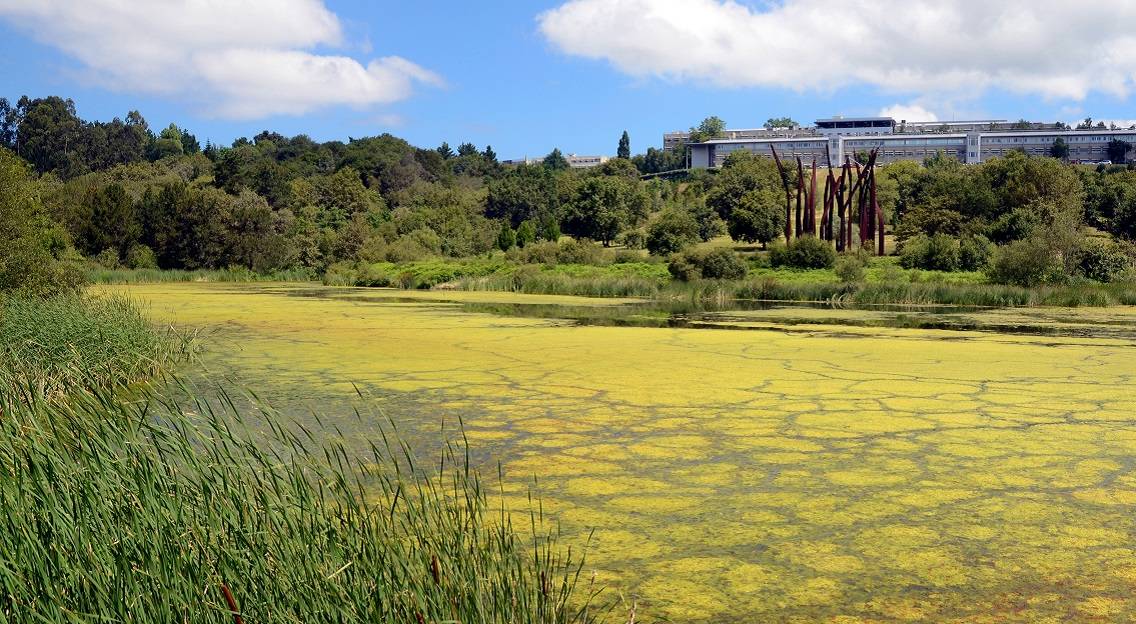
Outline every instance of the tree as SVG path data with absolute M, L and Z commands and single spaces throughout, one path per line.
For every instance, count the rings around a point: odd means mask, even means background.
M 455 153 L 449 145 L 448 142 L 444 142 L 435 150 L 445 159 L 450 159 L 454 157 Z
M 625 130 L 620 138 L 617 153 L 617 158 L 624 159 L 630 159 L 631 155 L 631 149 L 629 133 Z
M 1115 139 L 1110 141 L 1107 147 L 1107 152 L 1111 161 L 1116 164 L 1123 164 L 1127 162 L 1127 155 L 1133 146 L 1129 143 L 1120 139 Z
M 716 116 L 712 116 L 703 120 L 698 127 L 690 129 L 690 141 L 693 143 L 699 143 L 724 136 L 725 132 L 726 124 L 723 120 Z
M 81 241 L 84 250 L 89 256 L 111 249 L 120 261 L 125 258 L 126 253 L 130 246 L 137 242 L 140 233 L 133 203 L 122 186 L 116 183 L 112 183 L 104 188 L 91 190 L 88 196 L 88 210 L 89 218 L 83 230 Z
M 469 142 L 465 142 L 460 144 L 458 150 L 458 156 L 471 156 L 480 153 L 476 146 Z
M 273 213 L 265 199 L 247 189 L 231 202 L 228 214 L 229 220 L 226 225 L 227 233 L 227 255 L 230 262 L 252 270 L 260 271 L 272 268 L 270 259 L 275 251 L 282 247 L 282 242 L 275 237 Z
M 507 251 L 515 246 L 517 242 L 516 235 L 508 221 L 502 221 L 501 228 L 497 237 L 497 247 L 502 251 Z
M 607 247 L 629 225 L 645 217 L 649 200 L 636 181 L 614 176 L 596 176 L 586 179 L 576 190 L 565 225 L 565 231 L 569 234 L 602 242 Z
M 486 162 L 492 165 L 498 164 L 498 157 L 490 145 L 487 145 L 485 151 L 481 154 Z
M 746 242 L 760 242 L 764 248 L 783 233 L 785 225 L 785 214 L 782 194 L 770 186 L 745 193 L 731 212 L 726 222 L 729 234 L 734 240 Z
M 4 148 L 0 148 L 0 227 L 5 241 L 0 246 L 0 291 L 22 291 L 38 294 L 51 294 L 78 288 L 83 282 L 81 271 L 63 259 L 69 250 L 66 235 L 62 228 L 51 220 L 40 199 L 40 190 L 26 163 Z
M 1088 130 L 1092 129 L 1093 125 L 1093 120 L 1091 117 L 1087 117 L 1084 121 L 1077 125 L 1076 130 Z
M 516 232 L 516 245 L 521 248 L 523 248 L 529 244 L 533 243 L 536 239 L 537 234 L 536 229 L 532 221 L 526 220 L 520 224 Z
M 771 130 L 781 128 L 785 128 L 789 129 L 798 128 L 799 124 L 789 117 L 782 117 L 778 118 L 771 118 L 766 121 L 764 125 L 764 129 Z
M 184 154 L 184 146 L 182 140 L 182 132 L 175 124 L 171 123 L 166 129 L 162 130 L 160 134 L 152 141 L 149 151 L 149 158 L 152 160 L 159 160 L 166 157 L 175 156 L 179 156 Z
M 707 194 L 706 203 L 728 224 L 734 209 L 740 205 L 743 197 L 753 191 L 768 189 L 780 192 L 781 186 L 780 175 L 774 163 L 767 159 L 761 159 L 747 153 L 736 152 L 727 158 L 714 188 Z
M 652 255 L 665 256 L 678 252 L 700 241 L 698 223 L 688 211 L 677 209 L 670 209 L 665 211 L 647 228 L 646 247 Z
M 508 171 L 502 176 L 489 182 L 485 215 L 492 219 L 508 219 L 512 225 L 518 225 L 527 220 L 533 220 L 539 223 L 559 222 L 559 200 L 555 175 L 543 167 L 523 165 Z
M 554 148 L 543 160 L 543 166 L 550 171 L 561 171 L 569 168 L 569 163 L 558 148 Z
M 1063 137 L 1057 137 L 1050 149 L 1050 155 L 1055 158 L 1059 159 L 1063 161 L 1068 159 L 1070 151 L 1069 147 Z
M 14 150 L 16 145 L 16 133 L 18 125 L 18 120 L 15 109 L 6 98 L 0 98 L 0 147 Z

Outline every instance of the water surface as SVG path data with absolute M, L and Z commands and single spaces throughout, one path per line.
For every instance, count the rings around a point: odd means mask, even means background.
M 386 415 L 425 451 L 435 447 L 443 418 L 451 429 L 461 417 L 478 458 L 490 471 L 501 460 L 509 503 L 523 509 L 524 491 L 534 478 L 545 505 L 578 540 L 596 528 L 589 561 L 599 580 L 638 605 L 640 621 L 662 618 L 685 622 L 1044 622 L 1131 621 L 1136 587 L 1136 474 L 1136 310 L 1129 308 L 1016 310 L 778 307 L 753 302 L 710 311 L 696 306 L 490 293 L 405 292 L 292 286 L 177 284 L 127 287 L 128 292 L 150 303 L 154 318 L 207 329 L 211 346 L 202 363 L 212 372 L 253 388 L 288 414 L 302 418 L 312 409 L 361 442 L 374 436 Z M 356 387 L 373 397 L 382 414 L 358 419 Z

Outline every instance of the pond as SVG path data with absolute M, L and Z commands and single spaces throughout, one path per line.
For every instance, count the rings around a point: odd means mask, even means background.
M 627 301 L 489 293 L 388 291 L 272 285 L 164 284 L 117 288 L 147 302 L 155 319 L 205 329 L 209 347 L 202 360 L 209 374 L 251 388 L 292 417 L 323 413 L 322 427 L 338 427 L 362 445 L 389 419 L 424 453 L 436 452 L 443 426 L 453 433 L 460 418 L 484 472 L 494 476 L 500 460 L 509 506 L 524 510 L 526 488 L 535 487 L 546 512 L 561 522 L 570 542 L 582 543 L 594 527 L 587 567 L 612 594 L 638 606 L 639 621 L 719 622 L 1126 621 L 1136 609 L 1136 385 L 1136 309 L 957 310 L 845 310 L 814 306 L 735 305 L 717 309 Z M 358 391 L 370 398 L 360 419 Z

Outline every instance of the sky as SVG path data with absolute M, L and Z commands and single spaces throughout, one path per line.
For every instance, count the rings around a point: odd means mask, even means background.
M 1133 98 L 1136 82 L 1136 0 L 499 0 L 494 2 L 321 0 L 0 0 L 0 97 L 61 95 L 73 99 L 82 118 L 108 120 L 139 109 L 154 129 L 173 123 L 222 146 L 264 130 L 341 140 L 390 132 L 424 148 L 467 142 L 492 147 L 502 159 L 544 155 L 556 146 L 566 153 L 613 156 L 621 133 L 628 130 L 636 154 L 661 145 L 663 132 L 688 128 L 713 114 L 733 128 L 759 128 L 767 118 L 789 116 L 804 124 L 823 117 L 885 114 L 910 121 L 993 119 L 1076 122 L 1087 116 L 1128 126 L 1136 122 Z

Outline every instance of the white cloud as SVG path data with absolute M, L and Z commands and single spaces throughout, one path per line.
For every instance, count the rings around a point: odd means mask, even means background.
M 760 11 L 731 0 L 571 0 L 538 16 L 540 32 L 563 53 L 610 62 L 625 74 L 702 82 L 725 87 L 771 87 L 826 91 L 854 84 L 869 84 L 888 92 L 974 94 L 991 87 L 1052 98 L 1083 100 L 1091 90 L 1127 97 L 1136 77 L 1135 37 L 1130 26 L 1136 22 L 1136 2 L 1125 0 L 823 0 L 781 0 Z
M 315 52 L 316 47 L 336 47 L 344 45 L 341 22 L 320 0 L 86 0 L 77 3 L 70 0 L 0 0 L 0 18 L 7 18 L 43 42 L 58 48 L 81 62 L 96 82 L 115 89 L 185 96 L 208 108 L 206 113 L 235 118 L 256 118 L 276 114 L 300 114 L 331 105 L 365 106 L 392 102 L 409 97 L 416 83 L 441 84 L 439 77 L 403 58 L 386 56 L 364 65 L 352 58 Z
M 919 121 L 932 122 L 939 120 L 938 116 L 933 112 L 917 104 L 896 104 L 880 110 L 879 115 L 886 117 L 891 117 L 897 120 L 905 120 L 909 122 L 915 122 Z

